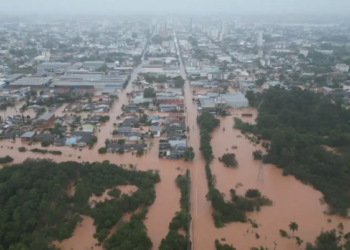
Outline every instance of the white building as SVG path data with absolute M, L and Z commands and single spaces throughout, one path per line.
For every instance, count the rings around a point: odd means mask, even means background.
M 230 56 L 219 56 L 218 55 L 217 60 L 222 62 L 225 61 L 229 62 L 230 64 L 232 61 L 232 57 Z
M 343 64 L 336 64 L 336 70 L 343 72 L 348 72 L 349 70 L 349 65 Z
M 306 57 L 308 56 L 308 50 L 306 49 L 300 49 L 300 52 L 298 52 Z

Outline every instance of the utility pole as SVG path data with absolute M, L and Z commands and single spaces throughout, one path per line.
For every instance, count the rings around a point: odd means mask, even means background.
M 263 155 L 262 158 L 260 162 L 259 170 L 257 180 L 258 183 L 262 183 L 264 182 L 263 169 Z

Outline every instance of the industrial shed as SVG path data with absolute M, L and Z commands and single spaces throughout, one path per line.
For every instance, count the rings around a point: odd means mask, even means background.
M 226 104 L 227 107 L 236 108 L 242 108 L 247 107 L 249 106 L 249 102 L 248 100 L 242 93 L 238 92 L 237 93 L 231 94 L 225 94 L 221 95 L 222 100 L 224 100 Z

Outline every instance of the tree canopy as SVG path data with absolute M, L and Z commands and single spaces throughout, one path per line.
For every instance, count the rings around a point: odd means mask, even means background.
M 350 157 L 348 153 L 350 148 L 350 110 L 345 107 L 341 99 L 333 99 L 320 93 L 294 88 L 287 90 L 277 86 L 265 91 L 261 94 L 246 95 L 251 103 L 254 98 L 254 103 L 260 106 L 256 125 L 247 124 L 235 119 L 235 127 L 247 132 L 257 134 L 264 140 L 271 140 L 271 144 L 264 158 L 264 163 L 272 163 L 283 169 L 283 175 L 291 174 L 304 183 L 310 183 L 324 195 L 324 200 L 329 206 L 329 213 L 337 213 L 343 216 L 347 216 L 347 211 L 350 206 L 350 198 L 349 194 L 350 186 Z M 323 145 L 338 149 L 341 154 L 335 154 L 325 149 Z
M 0 169 L 0 249 L 23 249 L 52 250 L 56 248 L 50 243 L 55 240 L 62 240 L 71 237 L 74 229 L 78 222 L 82 220 L 81 215 L 91 216 L 96 226 L 96 232 L 94 236 L 101 242 L 108 235 L 109 231 L 122 217 L 124 213 L 134 211 L 139 207 L 145 207 L 151 205 L 155 199 L 154 184 L 160 181 L 158 173 L 151 171 L 144 172 L 138 171 L 129 171 L 105 161 L 101 163 L 87 163 L 67 162 L 57 163 L 47 160 L 26 160 L 25 162 Z M 128 229 L 129 237 L 138 237 L 138 244 L 144 247 L 131 249 L 148 249 L 152 246 L 142 224 L 142 220 L 137 217 L 142 217 L 142 213 L 131 220 L 130 224 L 121 230 L 117 230 L 111 237 L 105 249 L 109 250 L 114 249 L 117 236 Z M 139 188 L 131 195 L 124 194 L 114 199 L 96 203 L 94 207 L 89 205 L 89 197 L 93 194 L 100 197 L 106 189 L 113 189 L 118 185 L 135 185 Z M 72 188 L 73 184 L 76 188 L 73 196 L 66 191 Z M 126 246 L 117 249 L 130 249 Z
M 144 98 L 154 98 L 155 96 L 155 92 L 153 88 L 146 88 L 144 91 Z
M 314 245 L 307 243 L 306 248 L 306 250 L 349 250 L 350 248 L 350 242 L 347 238 L 347 241 L 343 244 L 341 240 L 342 237 L 337 235 L 335 230 L 330 230 L 332 231 L 321 232 L 321 234 L 317 237 Z

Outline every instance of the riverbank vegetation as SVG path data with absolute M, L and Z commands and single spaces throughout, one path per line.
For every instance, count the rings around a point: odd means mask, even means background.
M 204 112 L 197 118 L 200 128 L 200 149 L 206 162 L 205 166 L 207 181 L 209 191 L 206 197 L 211 203 L 214 210 L 212 214 L 214 221 L 215 227 L 223 227 L 226 223 L 233 222 L 248 222 L 245 213 L 253 211 L 260 211 L 261 206 L 271 206 L 273 202 L 266 197 L 260 195 L 260 196 L 253 199 L 250 199 L 237 195 L 234 189 L 230 189 L 231 201 L 225 201 L 223 194 L 219 190 L 215 188 L 215 179 L 212 174 L 210 166 L 211 162 L 214 157 L 212 153 L 212 149 L 210 141 L 211 139 L 209 132 L 213 131 L 220 123 L 220 120 L 216 119 L 211 113 Z
M 329 206 L 329 214 L 339 214 L 347 217 L 350 206 L 350 198 L 349 194 L 350 186 L 350 126 L 348 122 L 350 118 L 350 110 L 346 108 L 342 99 L 331 98 L 323 94 L 297 88 L 288 90 L 278 87 L 273 87 L 260 94 L 249 93 L 248 98 L 251 104 L 258 106 L 260 103 L 259 114 L 256 120 L 257 124 L 252 125 L 235 118 L 235 128 L 239 129 L 244 133 L 252 133 L 264 139 L 272 141 L 266 154 L 263 159 L 265 163 L 272 163 L 283 170 L 284 175 L 292 175 L 304 183 L 309 183 L 316 189 L 322 192 L 325 201 Z M 326 150 L 322 145 L 326 145 L 340 150 L 344 154 L 338 155 Z
M 235 248 L 231 245 L 226 244 L 222 244 L 219 242 L 220 241 L 216 239 L 215 242 L 215 249 L 218 250 L 236 250 L 236 248 Z
M 14 159 L 10 156 L 8 155 L 4 157 L 0 157 L 0 164 L 6 164 L 12 162 Z
M 175 216 L 172 220 L 169 225 L 169 231 L 166 237 L 162 239 L 159 249 L 162 250 L 191 250 L 190 231 L 191 216 L 190 213 L 190 172 L 191 171 L 187 170 L 185 175 L 179 175 L 176 179 L 176 185 L 180 188 L 181 192 L 180 205 L 181 211 L 176 212 Z M 183 230 L 185 232 L 185 236 L 179 233 L 179 230 Z
M 150 206 L 155 200 L 155 193 L 154 184 L 160 181 L 159 173 L 152 171 L 130 171 L 105 161 L 101 163 L 90 163 L 66 162 L 58 163 L 48 160 L 37 160 L 29 159 L 20 164 L 16 164 L 8 168 L 0 169 L 0 186 L 7 187 L 6 189 L 0 189 L 0 198 L 1 204 L 0 215 L 12 214 L 12 216 L 0 216 L 0 249 L 47 249 L 52 250 L 57 249 L 50 243 L 55 240 L 63 240 L 71 237 L 76 226 L 82 219 L 81 215 L 86 215 L 93 218 L 96 229 L 95 237 L 101 242 L 106 238 L 111 228 L 119 222 L 124 214 L 128 212 L 134 212 L 139 208 Z M 147 235 L 142 221 L 146 214 L 147 210 L 141 209 L 140 213 L 134 215 L 130 221 L 118 229 L 105 243 L 105 249 L 150 249 L 152 245 Z M 130 195 L 122 194 L 117 198 L 96 203 L 94 207 L 89 205 L 89 199 L 91 195 L 101 196 L 106 189 L 112 189 L 120 185 L 136 185 L 139 189 Z M 68 191 L 72 188 L 73 184 L 76 192 L 71 196 Z M 131 243 L 131 248 L 126 247 Z

